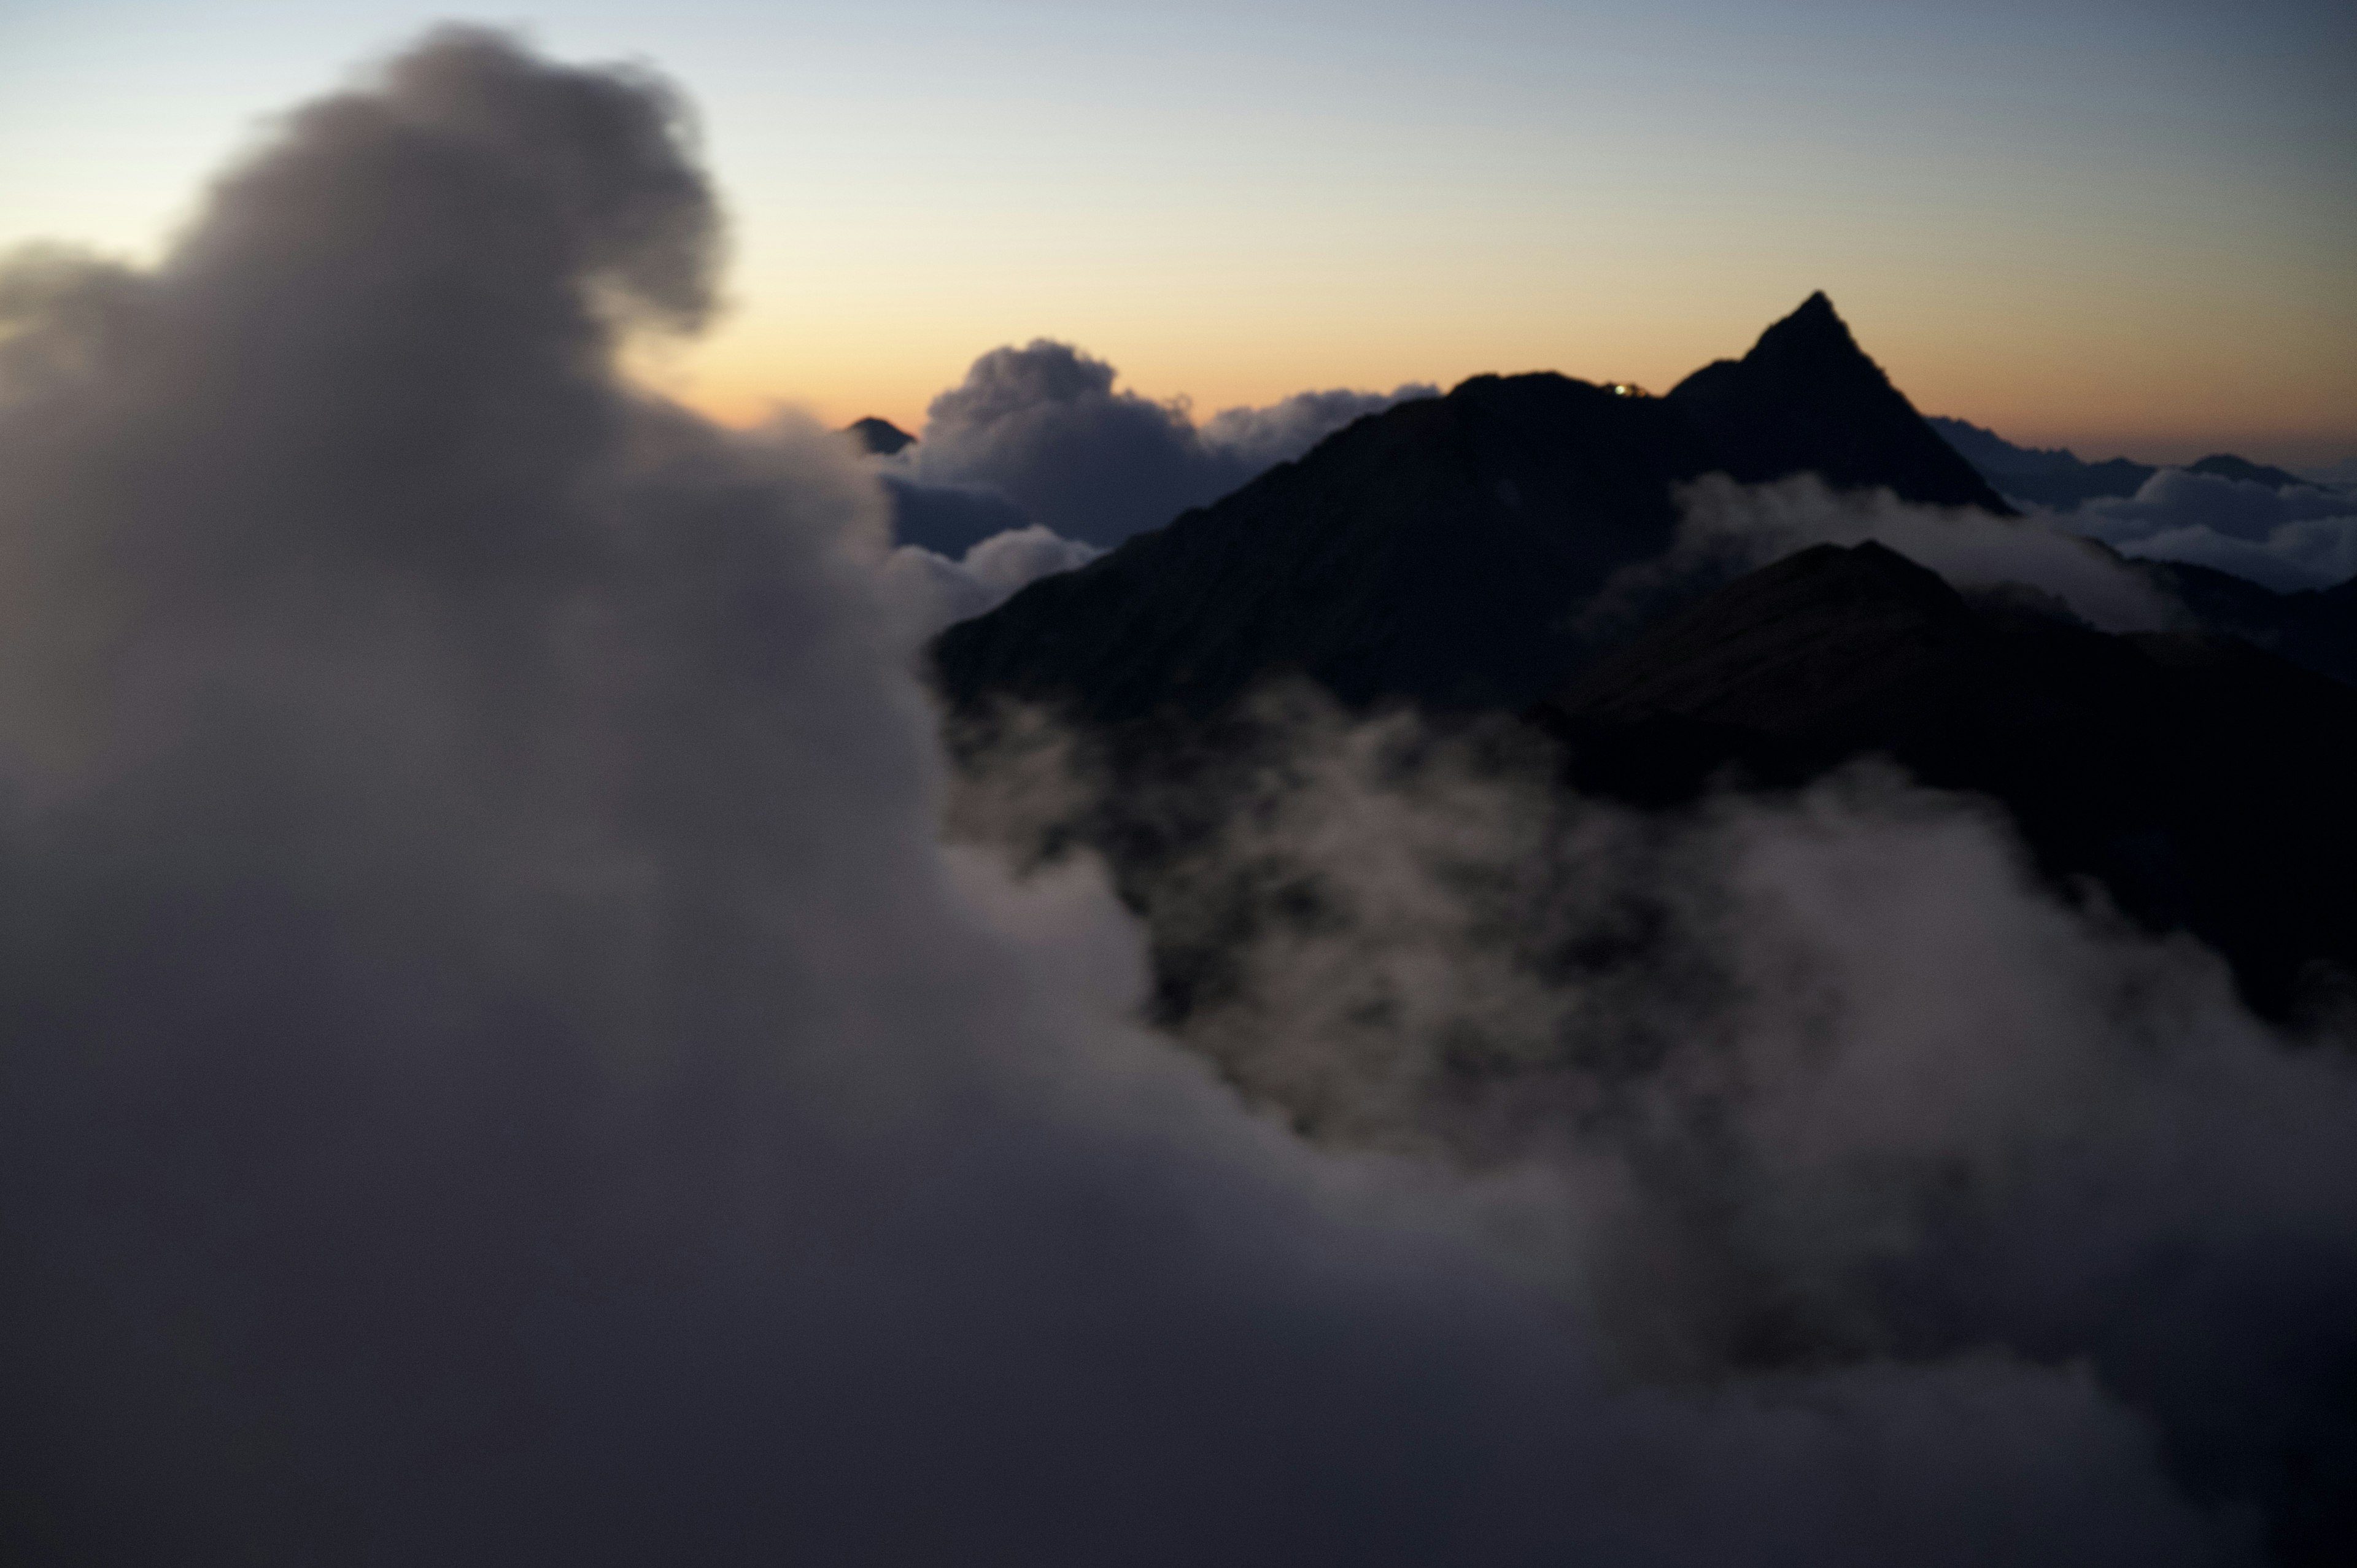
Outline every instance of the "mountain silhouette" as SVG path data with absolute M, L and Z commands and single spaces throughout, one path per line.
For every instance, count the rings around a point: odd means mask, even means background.
M 1935 433 L 1996 489 L 2007 497 L 2060 510 L 2072 510 L 2089 499 L 2132 497 L 2161 468 L 2119 456 L 2098 463 L 2085 463 L 2068 448 L 2034 448 L 2017 446 L 1986 428 L 1960 420 L 1934 415 L 1926 421 Z M 2280 489 L 2310 486 L 2313 482 L 2279 467 L 2258 464 L 2233 454 L 2215 454 L 2184 467 L 2191 472 Z
M 916 443 L 916 437 L 880 417 L 866 415 L 845 427 L 843 433 L 854 438 L 870 455 L 893 456 Z
M 995 693 L 1060 702 L 1089 721 L 1115 724 L 1171 706 L 1200 716 L 1217 711 L 1266 675 L 1304 672 L 1353 704 L 1395 696 L 1438 707 L 1518 705 L 1542 693 L 1581 648 L 1565 618 L 1619 566 L 1666 550 L 1676 522 L 1669 485 L 1708 468 L 1712 455 L 1674 407 L 1549 374 L 1473 378 L 1442 398 L 1415 401 L 1357 421 L 1297 462 L 1277 466 L 1225 499 L 1130 542 L 1089 566 L 1035 584 L 996 612 L 949 628 L 938 643 L 938 664 L 950 696 L 961 705 Z
M 1304 674 L 1354 706 L 1401 699 L 1437 711 L 1523 706 L 1545 694 L 1598 646 L 1577 613 L 1618 568 L 1662 555 L 1675 532 L 1674 485 L 1715 470 L 1754 481 L 1814 469 L 1845 485 L 1886 487 L 1910 500 L 2007 510 L 2004 501 L 1923 423 L 1818 294 L 1767 332 L 1743 360 L 1716 363 L 1659 400 L 1549 374 L 1473 377 L 1442 398 L 1412 401 L 1365 417 L 1218 502 L 1131 540 L 1089 566 L 1035 584 L 990 614 L 949 628 L 934 647 L 943 693 L 961 710 L 1004 696 L 1049 703 L 1093 725 L 1120 724 L 1164 710 L 1208 716 L 1273 674 Z
M 2213 454 L 2187 466 L 2190 471 L 2247 483 L 2255 483 L 2276 489 L 2308 487 L 2311 482 L 2281 468 L 2256 463 L 2232 454 Z
M 2017 446 L 1988 429 L 1963 421 L 1933 415 L 1926 422 L 1995 488 L 2009 498 L 2060 510 L 2072 510 L 2089 499 L 2131 497 L 2159 470 L 2157 467 L 2119 457 L 2089 464 L 2066 448 L 2032 448 Z
M 1974 506 L 2005 516 L 2014 511 L 1981 475 L 1931 428 L 1857 342 L 1827 297 L 1821 291 L 1767 330 L 1743 360 L 1717 361 L 1688 377 L 1668 394 L 1711 442 L 1719 466 L 1741 483 L 1760 482 L 1800 471 L 1814 471 L 1837 489 L 1888 488 L 1910 499 L 1945 506 Z
M 1820 545 L 1754 572 L 1660 623 L 1583 671 L 1531 716 L 1565 746 L 1566 781 L 1583 790 L 1655 807 L 1681 804 L 1720 784 L 1787 789 L 1862 756 L 1890 758 L 1925 784 L 1991 797 L 2003 804 L 2042 868 L 2060 884 L 2093 875 L 2124 911 L 2155 930 L 2190 929 L 2225 955 L 2252 1004 L 2276 1015 L 2295 1008 L 2321 963 L 2357 972 L 2357 692 L 2237 640 L 2196 634 L 2111 635 L 2093 630 L 2028 591 L 1966 599 L 1936 575 L 1871 542 L 1853 548 Z

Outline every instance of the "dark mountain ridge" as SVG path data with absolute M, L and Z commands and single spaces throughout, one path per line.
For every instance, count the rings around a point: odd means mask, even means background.
M 2121 456 L 2090 464 L 2067 448 L 2030 448 L 2014 445 L 1988 429 L 1950 417 L 1932 416 L 1925 422 L 1996 489 L 2018 499 L 2061 510 L 2073 510 L 2090 499 L 2131 498 L 2159 468 Z
M 1448 393 L 1368 416 L 1211 506 L 1192 510 L 1080 570 L 1037 583 L 990 614 L 949 628 L 935 646 L 935 668 L 952 705 L 965 710 L 1001 695 L 1056 704 L 1091 724 L 1124 724 L 1167 708 L 1202 717 L 1231 704 L 1257 681 L 1284 671 L 1306 675 L 1352 705 L 1400 699 L 1439 711 L 1523 706 L 1545 693 L 1598 645 L 1577 614 L 1617 569 L 1663 554 L 1675 532 L 1674 485 L 1717 470 L 1750 482 L 1815 470 L 1839 485 L 1884 487 L 1912 501 L 2009 509 L 1923 422 L 1857 343 L 1822 294 L 1769 329 L 1744 360 L 1711 364 L 1659 400 L 1549 374 L 1475 377 Z
M 1930 416 L 1925 423 L 1994 488 L 2011 498 L 2060 510 L 2072 510 L 2090 499 L 2131 498 L 2166 465 L 2144 464 L 2122 456 L 2089 464 L 2069 449 L 2018 446 L 1988 428 L 1944 416 Z M 2314 482 L 2287 470 L 2222 452 L 2183 466 L 2188 471 L 2278 489 L 2314 487 Z
M 994 613 L 950 628 L 938 644 L 938 667 L 952 702 L 963 706 L 995 693 L 1067 703 L 1078 716 L 1100 724 L 1136 719 L 1168 705 L 1200 716 L 1219 710 L 1271 672 L 1303 671 L 1352 704 L 1399 696 L 1440 708 L 1525 703 L 1574 658 L 1579 645 L 1566 616 L 1618 566 L 1666 550 L 1676 522 L 1669 485 L 1706 471 L 1712 454 L 1672 404 L 1626 396 L 1556 375 L 1472 378 L 1445 397 L 1408 403 L 1354 423 L 1297 462 L 1277 466 L 1222 501 L 1133 540 L 1089 566 L 1037 583 Z
M 935 663 L 952 707 L 972 718 L 1006 697 L 1049 704 L 1101 743 L 1114 788 L 1072 832 L 1103 849 L 1133 897 L 1223 811 L 1223 768 L 1261 743 L 1242 697 L 1273 679 L 1304 676 L 1354 709 L 1405 701 L 1447 725 L 1523 711 L 1566 749 L 1567 785 L 1644 806 L 1677 806 L 1718 785 L 1791 789 L 1857 757 L 1884 757 L 1926 783 L 2000 801 L 2057 885 L 2092 876 L 2145 926 L 2192 930 L 2225 954 L 2251 1001 L 2278 1016 L 2300 1003 L 2312 964 L 2357 965 L 2357 847 L 2345 807 L 2357 782 L 2357 585 L 2284 596 L 2202 567 L 2136 563 L 2203 631 L 2126 637 L 2100 633 L 2029 589 L 1967 597 L 1881 545 L 1810 550 L 1724 585 L 1688 583 L 1687 604 L 1613 647 L 1587 629 L 1581 610 L 1619 569 L 1663 556 L 1675 536 L 1674 485 L 1713 470 L 1766 479 L 1805 459 L 1919 501 L 1953 503 L 1964 468 L 1815 295 L 1741 361 L 1721 361 L 1658 400 L 1546 374 L 1474 377 L 1448 393 L 1368 416 L 1233 494 L 942 634 Z
M 2190 929 L 2226 956 L 2252 1003 L 2276 1015 L 2295 1009 L 2322 963 L 2357 974 L 2357 692 L 2233 639 L 2198 634 L 2104 635 L 2033 601 L 1999 595 L 1970 601 L 1934 574 L 1871 542 L 1850 549 L 1823 544 L 1752 573 L 1665 620 L 1583 671 L 1531 716 L 1564 745 L 1567 783 L 1648 807 L 1682 804 L 1725 783 L 1790 789 L 1858 757 L 1885 757 L 1924 783 L 2001 800 L 2045 871 L 2059 881 L 2093 875 L 2128 915 L 2154 930 Z

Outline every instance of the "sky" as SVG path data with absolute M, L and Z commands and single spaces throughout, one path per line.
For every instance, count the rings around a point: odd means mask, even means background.
M 2225 447 L 2266 462 L 2329 464 L 2357 450 L 2357 12 L 2325 0 L 2233 7 L 2086 0 L 1918 7 L 1849 0 L 1360 3 L 750 5 L 739 0 L 579 0 L 472 14 L 566 59 L 644 61 L 687 95 L 730 216 L 726 309 L 702 338 L 642 354 L 638 373 L 712 414 L 740 424 L 790 403 L 837 422 L 873 413 L 910 427 L 980 353 L 1045 335 L 1087 348 L 1151 397 L 1190 396 L 1199 414 L 1317 387 L 1374 388 L 1537 368 L 1665 388 L 1823 287 L 1917 406 L 1989 425 L 2017 441 L 2169 462 Z M 272 116 L 380 59 L 450 11 L 391 0 L 324 7 L 283 0 L 0 0 L 0 246 L 49 239 L 147 260 L 194 211 L 208 179 L 268 133 Z

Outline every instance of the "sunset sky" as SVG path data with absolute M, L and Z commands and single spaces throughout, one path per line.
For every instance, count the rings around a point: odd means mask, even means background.
M 740 0 L 579 0 L 458 16 L 519 29 L 562 59 L 643 60 L 690 98 L 735 225 L 729 312 L 701 341 L 649 359 L 650 378 L 730 420 L 794 403 L 837 422 L 873 412 L 910 426 L 978 352 L 1045 335 L 1083 345 L 1149 396 L 1191 395 L 1199 413 L 1327 385 L 1370 387 L 1539 367 L 1664 387 L 1823 287 L 1918 406 L 1992 425 L 2014 440 L 2166 461 L 2226 447 L 2266 461 L 2327 464 L 2357 454 L 2357 16 L 2348 0 L 2265 0 L 2254 5 L 2000 0 L 1932 7 L 1833 0 L 1522 3 L 1512 0 L 1191 0 L 1185 4 L 752 5 Z M 331 87 L 452 11 L 388 0 L 325 6 L 285 0 L 0 0 L 0 246 L 47 238 L 153 259 L 215 172 L 269 130 L 271 113 Z

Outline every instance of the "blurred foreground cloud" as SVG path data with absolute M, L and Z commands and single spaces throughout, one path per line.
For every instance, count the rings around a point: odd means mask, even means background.
M 1729 814 L 1668 841 L 1667 939 L 1740 983 L 1713 991 L 1640 963 L 1545 1027 L 1668 1031 L 1608 1099 L 1537 1141 L 1437 1138 L 1409 1095 L 1402 1144 L 1311 1145 L 1132 1016 L 1145 983 L 1136 931 L 1086 864 L 1014 879 L 936 836 L 948 782 L 910 662 L 883 486 L 837 436 L 790 422 L 739 436 L 630 390 L 612 368 L 626 333 L 690 328 L 709 309 L 717 214 L 667 92 L 641 73 L 550 65 L 497 35 L 453 29 L 288 120 L 152 272 L 40 254 L 0 274 L 0 1554 L 33 1562 L 588 1563 L 651 1562 L 2197 1563 L 2347 1538 L 2348 1429 L 2354 1127 L 2344 1058 L 2291 1051 L 2236 1013 L 2215 965 L 2036 897 L 1991 823 L 1901 788 Z M 1357 778 L 1378 733 L 1314 728 L 1265 846 L 1348 872 L 1361 901 L 1322 950 L 1415 1030 L 1514 965 L 1484 941 L 1483 856 L 1534 830 L 1496 793 Z M 1088 498 L 1187 441 L 1076 354 L 1015 354 L 953 394 L 931 441 L 1084 544 Z M 1374 1011 L 1297 989 L 1268 996 L 1269 1049 L 1360 1093 Z M 1610 888 L 1635 844 L 1612 831 L 1540 841 L 1568 887 Z M 1052 475 L 1069 409 L 1131 431 L 1123 459 Z M 1742 1325 L 1789 1319 L 1824 1357 L 1750 1354 Z M 1007 542 L 958 566 L 991 585 L 1037 565 Z

